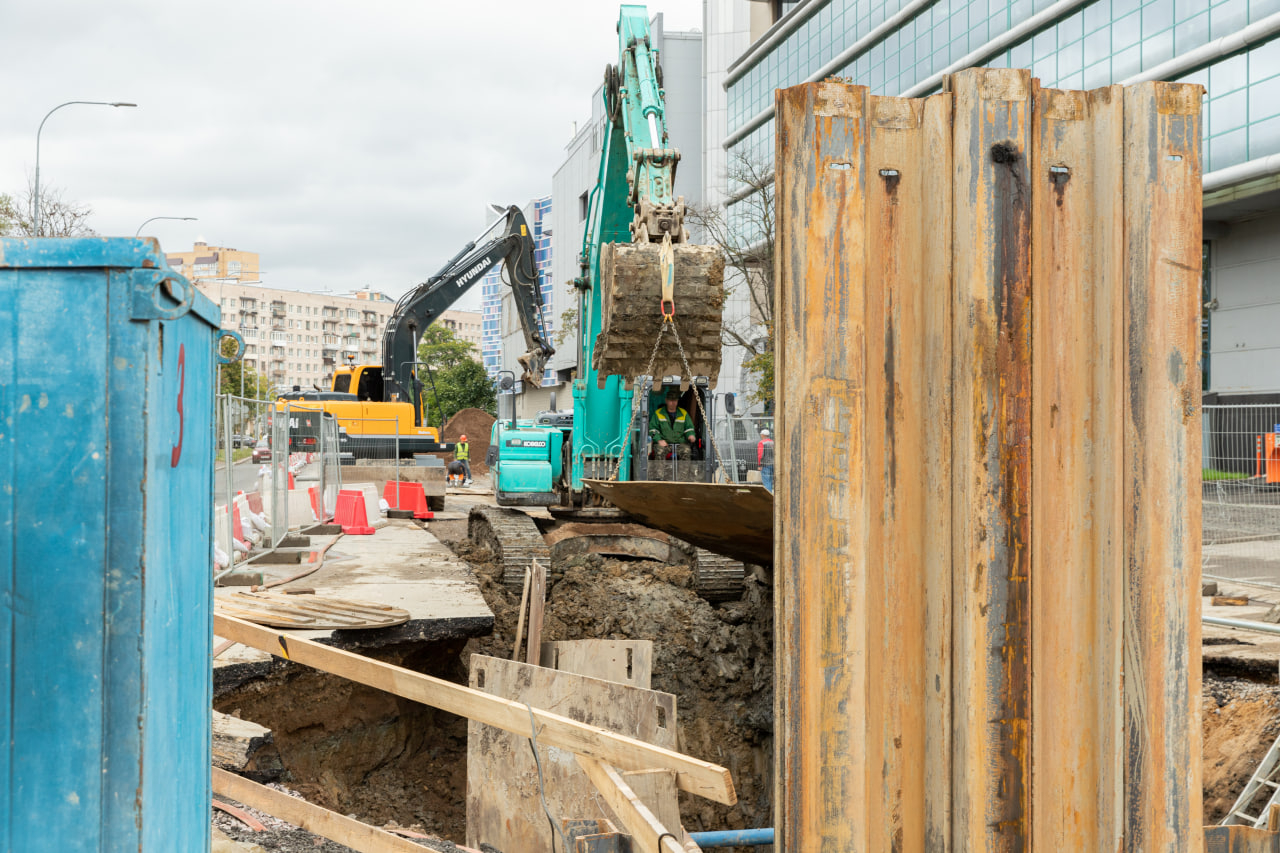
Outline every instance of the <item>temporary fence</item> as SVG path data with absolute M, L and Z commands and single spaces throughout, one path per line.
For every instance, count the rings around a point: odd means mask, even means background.
M 1207 405 L 1203 407 L 1202 519 L 1203 545 L 1202 571 L 1205 577 L 1249 582 L 1280 588 L 1280 404 L 1251 404 L 1243 405 Z
M 716 417 L 713 429 L 722 472 L 727 481 L 740 484 L 763 482 L 761 470 L 770 457 L 762 453 L 761 443 L 764 438 L 761 431 L 768 430 L 772 435 L 774 418 L 770 415 L 735 415 L 721 414 Z
M 243 497 L 237 504 L 237 495 L 258 492 L 261 454 L 269 445 L 269 433 L 271 426 L 271 402 L 230 395 L 221 395 L 217 397 L 213 427 L 217 461 L 213 500 L 215 514 L 214 533 L 220 561 L 226 556 L 225 570 L 268 536 L 261 528 L 266 522 L 252 511 Z M 235 524 L 237 517 L 241 523 L 238 529 Z
M 333 417 L 316 410 L 296 407 L 285 401 L 275 402 L 223 395 L 217 398 L 214 442 L 220 461 L 214 487 L 216 562 L 223 568 L 215 574 L 215 581 L 237 563 L 252 557 L 254 552 L 279 546 L 291 528 L 332 516 L 341 486 L 340 456 L 342 452 L 340 430 Z M 316 487 L 315 502 L 308 492 Z

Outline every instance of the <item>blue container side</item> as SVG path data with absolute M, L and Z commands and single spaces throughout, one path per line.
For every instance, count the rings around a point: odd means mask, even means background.
M 213 441 L 211 423 L 219 310 L 192 290 L 192 311 L 174 321 L 136 320 L 133 280 L 109 272 L 133 265 L 170 273 L 152 240 L 82 240 L 0 240 L 0 465 L 0 523 L 8 548 L 0 547 L 0 668 L 0 776 L 9 793 L 0 800 L 0 850 L 102 851 L 204 851 L 208 849 L 211 606 L 209 577 Z

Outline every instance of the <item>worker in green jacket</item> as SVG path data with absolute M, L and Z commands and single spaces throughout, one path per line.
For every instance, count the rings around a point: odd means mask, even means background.
M 455 461 L 459 462 L 464 466 L 465 472 L 465 479 L 462 486 L 471 486 L 472 478 L 469 462 L 469 442 L 466 435 L 462 434 L 455 446 Z
M 691 458 L 695 433 L 692 420 L 687 411 L 679 406 L 679 390 L 672 388 L 666 392 L 665 405 L 655 410 L 651 416 L 649 426 L 650 437 L 657 447 L 657 459 L 669 458 L 673 448 L 678 459 L 687 460 Z

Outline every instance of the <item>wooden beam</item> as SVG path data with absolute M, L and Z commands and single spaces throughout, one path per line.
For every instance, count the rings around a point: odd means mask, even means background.
M 493 696 L 451 682 L 279 632 L 221 614 L 214 613 L 215 633 L 262 651 L 526 737 L 531 737 L 530 712 L 525 705 Z M 658 767 L 676 770 L 679 789 L 731 806 L 737 800 L 728 769 L 680 753 L 579 722 L 543 710 L 533 709 L 539 743 L 603 760 L 627 770 L 640 770 Z
M 231 799 L 272 815 L 308 831 L 349 847 L 359 853 L 420 853 L 424 848 L 408 840 L 268 787 L 262 785 L 215 767 L 212 771 L 212 785 L 214 794 Z
M 546 568 L 537 559 L 533 559 L 532 564 L 529 603 L 529 630 L 526 651 L 526 662 L 535 665 L 539 664 L 541 653 L 541 639 L 546 593 L 546 583 L 547 577 Z
M 579 754 L 576 759 L 600 793 L 601 797 L 618 818 L 626 832 L 632 835 L 640 851 L 658 850 L 662 853 L 685 853 L 685 848 L 657 818 L 629 786 L 618 771 L 609 765 Z
M 525 571 L 516 632 L 511 659 L 518 660 L 522 637 L 524 632 L 525 614 L 530 591 L 531 577 L 530 571 L 526 567 Z
M 250 765 L 259 751 L 273 742 L 271 730 L 258 724 L 213 710 L 212 715 L 212 755 L 214 766 L 234 772 L 244 772 Z M 265 769 L 269 775 L 279 775 L 278 759 L 272 763 L 278 766 Z M 263 768 L 255 768 L 262 773 Z

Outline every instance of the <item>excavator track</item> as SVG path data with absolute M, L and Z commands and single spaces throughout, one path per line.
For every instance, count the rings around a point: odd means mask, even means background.
M 543 565 L 550 569 L 550 550 L 537 526 L 529 516 L 517 510 L 495 506 L 477 505 L 472 507 L 468 520 L 468 537 L 471 542 L 489 548 L 503 567 L 502 581 L 505 586 L 518 594 L 522 591 L 525 574 L 532 566 L 532 560 L 537 559 Z
M 695 554 L 694 571 L 695 589 L 699 596 L 709 601 L 717 602 L 739 599 L 743 593 L 745 573 L 745 563 L 729 557 L 711 552 L 698 547 Z

